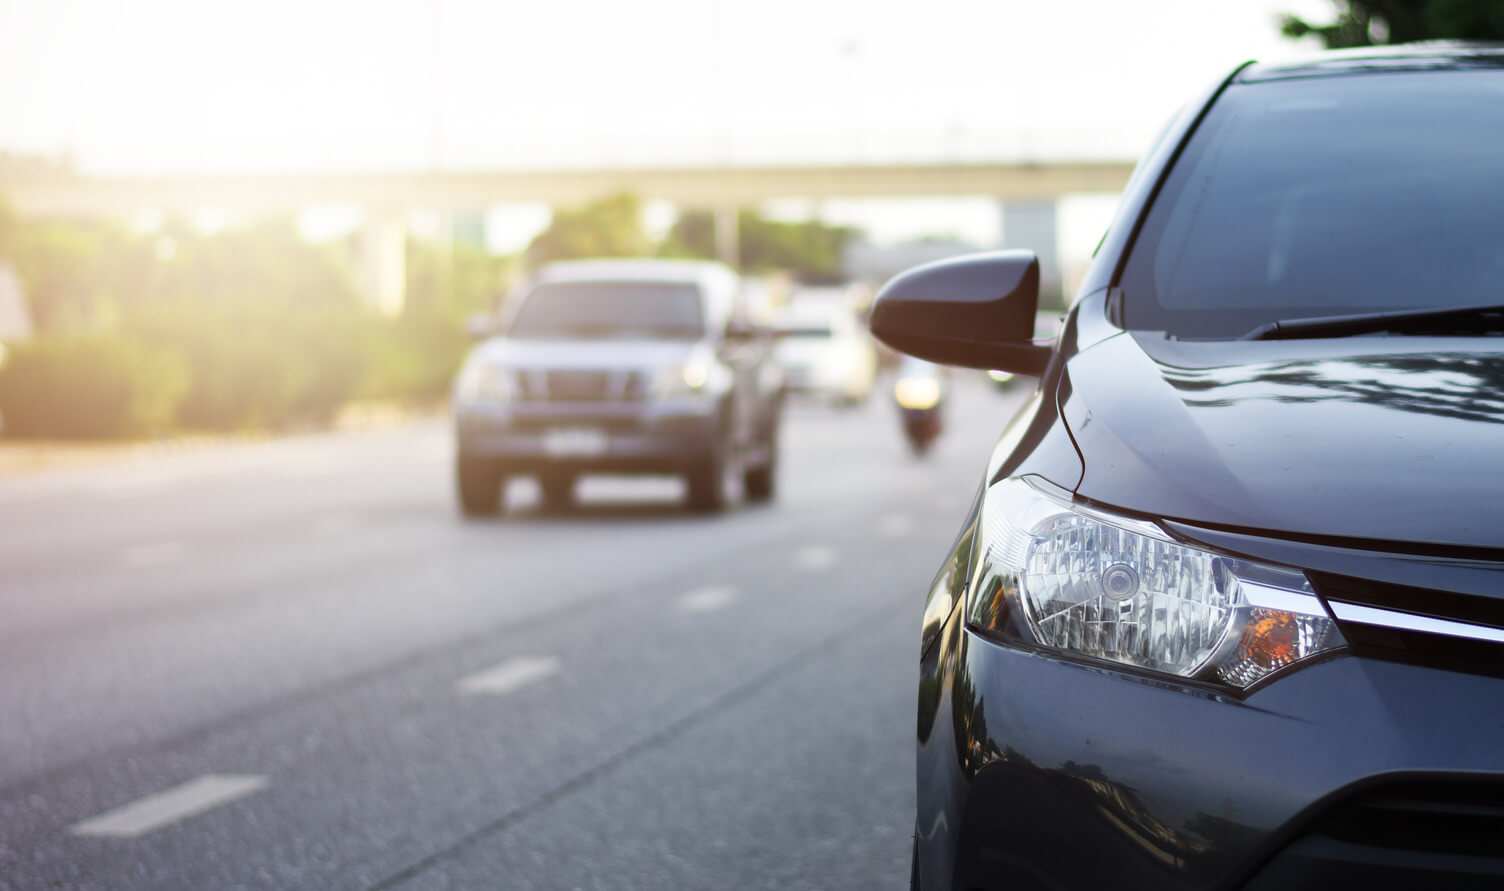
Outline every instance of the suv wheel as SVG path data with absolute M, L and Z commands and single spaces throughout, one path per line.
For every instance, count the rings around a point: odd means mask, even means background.
M 743 475 L 744 492 L 749 501 L 764 502 L 771 500 L 775 494 L 778 457 L 776 435 L 768 442 L 765 460 L 761 463 L 746 469 Z
M 724 444 L 716 443 L 686 476 L 689 506 L 694 510 L 706 513 L 718 512 L 726 508 L 726 450 Z
M 490 460 L 461 454 L 456 457 L 455 472 L 456 488 L 461 510 L 465 516 L 490 516 L 498 513 L 501 506 L 501 490 L 504 478 L 497 464 Z
M 558 472 L 542 474 L 538 479 L 544 507 L 548 510 L 557 511 L 567 510 L 573 503 L 574 489 L 576 480 L 574 474 Z

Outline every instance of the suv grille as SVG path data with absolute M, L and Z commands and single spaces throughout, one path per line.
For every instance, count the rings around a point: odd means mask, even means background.
M 550 370 L 546 371 L 524 372 L 519 375 L 519 390 L 521 402 L 547 402 L 610 403 L 617 402 L 640 402 L 646 397 L 646 378 L 642 373 L 587 370 Z

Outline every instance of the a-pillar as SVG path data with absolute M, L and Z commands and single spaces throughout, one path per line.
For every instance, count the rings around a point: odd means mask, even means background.
M 362 231 L 359 284 L 362 296 L 368 308 L 382 315 L 395 316 L 403 310 L 406 293 L 406 214 L 390 210 L 371 210 L 367 215 Z
M 1063 308 L 1062 275 L 1058 245 L 1057 204 L 1053 201 L 1007 201 L 1002 204 L 1003 247 L 1029 249 L 1038 256 L 1041 276 L 1039 304 L 1041 308 Z

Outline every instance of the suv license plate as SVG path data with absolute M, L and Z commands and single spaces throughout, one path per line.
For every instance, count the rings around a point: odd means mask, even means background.
M 602 430 L 591 428 L 561 428 L 547 431 L 543 436 L 542 445 L 544 453 L 552 457 L 590 457 L 606 454 L 608 441 L 606 435 Z

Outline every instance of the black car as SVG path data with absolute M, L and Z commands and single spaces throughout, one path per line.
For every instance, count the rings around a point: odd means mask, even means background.
M 871 327 L 890 346 L 934 361 L 1038 375 L 1040 383 L 1000 438 L 966 523 L 929 593 L 922 625 L 914 884 L 925 889 L 1504 887 L 1504 47 L 1423 45 L 1327 55 L 1299 64 L 1242 66 L 1181 112 L 1140 164 L 1056 342 L 1031 343 L 1039 273 L 1032 253 L 1003 251 L 921 267 L 893 280 L 876 301 Z

